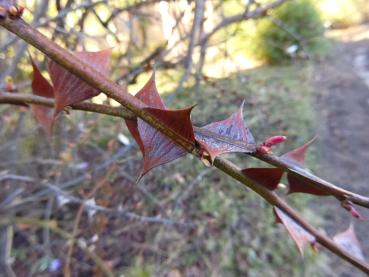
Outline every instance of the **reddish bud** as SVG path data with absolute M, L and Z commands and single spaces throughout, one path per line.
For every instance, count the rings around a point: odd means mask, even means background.
M 272 146 L 283 142 L 286 141 L 287 137 L 285 136 L 274 136 L 265 140 L 257 149 L 258 152 L 262 154 L 268 154 L 272 152 L 271 148 Z
M 275 136 L 271 137 L 267 139 L 263 142 L 263 145 L 266 146 L 270 147 L 277 144 L 281 143 L 287 140 L 287 137 L 285 136 Z
M 345 200 L 341 202 L 341 206 L 345 209 L 350 212 L 353 217 L 359 219 L 363 219 L 363 218 L 360 213 L 356 210 L 352 202 L 347 200 Z
M 22 6 L 16 6 L 12 5 L 14 6 L 9 7 L 8 11 L 9 15 L 14 17 L 18 17 L 22 16 L 24 9 L 24 7 Z
M 268 154 L 272 152 L 271 148 L 269 146 L 261 145 L 258 147 L 257 146 L 257 151 L 262 154 Z
M 17 16 L 18 12 L 18 10 L 16 6 L 12 6 L 8 8 L 8 13 L 12 16 Z
M 24 11 L 24 7 L 23 6 L 19 6 L 17 7 L 18 9 L 18 16 L 22 16 Z

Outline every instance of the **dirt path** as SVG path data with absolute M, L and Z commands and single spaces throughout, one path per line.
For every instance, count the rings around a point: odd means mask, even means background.
M 316 66 L 315 71 L 315 83 L 317 94 L 317 110 L 319 122 L 319 128 L 318 132 L 319 138 L 320 157 L 323 165 L 320 175 L 336 184 L 361 194 L 369 196 L 369 25 L 354 28 L 334 34 L 339 41 L 334 48 L 332 55 L 329 59 Z M 326 229 L 330 235 L 345 230 L 352 220 L 343 209 L 337 210 L 337 202 L 329 200 L 327 204 L 320 208 L 326 220 Z M 356 276 L 365 276 L 338 258 L 333 258 L 331 268 L 334 269 L 331 276 Z M 363 222 L 354 222 L 358 237 L 362 243 L 365 254 L 369 258 L 369 221 Z M 369 212 L 360 210 L 365 217 L 369 219 Z M 322 204 L 324 200 L 316 202 Z

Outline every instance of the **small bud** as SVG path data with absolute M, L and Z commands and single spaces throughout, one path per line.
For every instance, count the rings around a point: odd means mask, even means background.
M 17 9 L 18 7 L 18 16 L 22 16 L 24 11 L 24 7 L 20 5 L 18 5 Z
M 209 159 L 205 158 L 200 158 L 201 162 L 207 167 L 211 167 L 211 163 Z
M 201 162 L 207 167 L 211 167 L 212 163 L 210 154 L 202 147 L 201 146 L 199 150 L 198 148 L 198 152 Z
M 270 147 L 277 144 L 281 143 L 287 140 L 287 137 L 285 136 L 274 136 L 272 137 L 271 137 L 267 139 L 263 142 L 263 145 Z
M 350 211 L 351 215 L 355 218 L 360 219 L 362 219 L 362 217 L 360 213 L 353 207 L 352 207 Z
M 22 6 L 16 6 L 12 5 L 14 6 L 9 7 L 8 11 L 9 15 L 14 17 L 18 17 L 22 16 L 24 9 L 24 7 Z
M 271 148 L 267 146 L 263 145 L 260 145 L 257 149 L 257 153 L 258 152 L 262 154 L 268 154 L 272 152 Z
M 11 6 L 10 8 L 9 6 L 8 12 L 10 15 L 16 17 L 18 14 L 18 10 L 16 6 Z
M 345 200 L 341 202 L 341 206 L 345 209 L 350 212 L 353 217 L 357 219 L 363 219 L 363 218 L 360 213 L 356 210 L 352 202 L 347 200 Z

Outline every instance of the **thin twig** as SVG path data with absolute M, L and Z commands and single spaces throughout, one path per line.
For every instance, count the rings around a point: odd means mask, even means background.
M 192 69 L 193 61 L 193 54 L 196 43 L 203 21 L 205 9 L 205 0 L 195 0 L 195 11 L 193 23 L 191 30 L 188 48 L 184 66 L 185 70 L 174 93 L 171 94 L 168 98 L 169 105 L 173 100 L 176 95 L 180 90 L 188 79 L 190 75 Z
M 112 172 L 114 169 L 114 167 L 109 169 L 109 170 L 103 179 L 95 184 L 95 185 L 92 189 L 86 196 L 80 206 L 77 212 L 73 226 L 72 235 L 66 256 L 64 270 L 64 276 L 66 277 L 70 277 L 71 275 L 70 264 L 72 255 L 74 250 L 74 246 L 78 232 L 79 226 L 82 216 L 83 210 L 84 212 L 85 201 L 94 196 L 99 189 L 106 183 L 108 177 Z
M 33 218 L 19 217 L 10 218 L 2 217 L 0 220 L 0 225 L 13 224 L 11 223 L 20 224 L 26 224 L 43 228 L 47 228 L 67 241 L 72 239 L 72 235 L 58 227 L 55 221 L 49 221 L 41 220 Z M 85 244 L 78 239 L 77 244 L 82 251 L 90 258 L 91 258 L 106 276 L 110 277 L 114 276 L 109 268 L 105 264 L 103 260 L 96 254 L 90 250 Z
M 43 97 L 35 95 L 23 93 L 0 92 L 0 103 L 17 104 L 25 104 L 23 103 L 32 104 L 37 104 L 52 107 L 54 107 L 54 100 L 51 98 Z M 71 105 L 71 108 L 78 110 L 94 112 L 95 113 L 107 114 L 125 118 L 129 119 L 135 117 L 132 113 L 121 107 L 114 107 L 106 105 L 100 105 L 92 103 L 86 102 Z

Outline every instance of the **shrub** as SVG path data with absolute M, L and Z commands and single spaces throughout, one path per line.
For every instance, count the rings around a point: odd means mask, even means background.
M 314 5 L 308 0 L 297 0 L 292 2 L 288 2 L 272 12 L 270 16 L 256 23 L 256 31 L 253 40 L 255 46 L 251 49 L 255 58 L 271 63 L 278 63 L 285 62 L 294 57 L 301 57 L 322 56 L 327 52 L 328 46 L 328 40 L 323 35 L 323 24 L 319 14 Z

